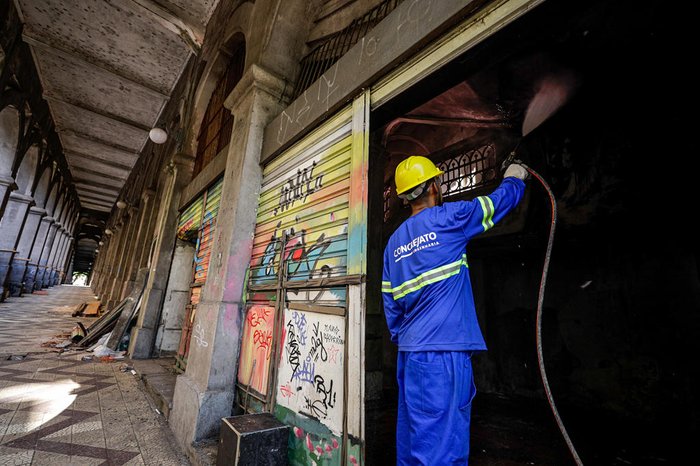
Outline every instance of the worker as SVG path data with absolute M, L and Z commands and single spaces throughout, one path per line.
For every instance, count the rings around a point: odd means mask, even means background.
M 524 165 L 515 163 L 507 166 L 502 183 L 490 194 L 468 201 L 447 202 L 443 204 L 439 176 L 443 173 L 427 157 L 411 156 L 401 162 L 395 170 L 396 193 L 410 204 L 411 216 L 392 234 L 384 251 L 382 290 L 385 315 L 392 341 L 398 345 L 397 375 L 399 394 L 397 420 L 397 465 L 464 465 L 468 463 L 471 404 L 476 392 L 472 372 L 471 357 L 473 352 L 487 349 L 477 321 L 467 262 L 466 245 L 471 238 L 490 229 L 518 204 L 523 194 L 528 173 Z

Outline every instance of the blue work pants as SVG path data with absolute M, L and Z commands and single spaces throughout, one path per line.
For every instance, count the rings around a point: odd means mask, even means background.
M 469 452 L 469 435 L 471 404 L 476 391 L 473 379 L 471 360 L 471 352 L 461 351 L 440 351 L 406 352 L 400 351 L 398 356 L 397 371 L 399 398 L 397 421 L 397 466 L 412 466 L 467 465 Z

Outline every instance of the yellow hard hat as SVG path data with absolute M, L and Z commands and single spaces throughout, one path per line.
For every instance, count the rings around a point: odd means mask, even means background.
M 422 156 L 411 156 L 400 162 L 395 171 L 395 181 L 397 194 L 402 194 L 445 172 L 437 168 L 433 162 L 427 158 Z

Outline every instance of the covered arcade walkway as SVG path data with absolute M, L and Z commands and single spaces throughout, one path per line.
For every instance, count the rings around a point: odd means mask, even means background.
M 123 362 L 82 361 L 85 352 L 67 351 L 59 354 L 57 349 L 41 344 L 71 330 L 77 320 L 65 306 L 74 306 L 94 296 L 88 287 L 63 285 L 52 288 L 44 295 L 31 294 L 21 298 L 11 298 L 0 305 L 0 464 L 25 465 L 139 465 L 148 464 L 187 465 L 188 461 L 179 451 L 165 420 L 154 408 L 140 381 L 130 371 L 120 372 Z

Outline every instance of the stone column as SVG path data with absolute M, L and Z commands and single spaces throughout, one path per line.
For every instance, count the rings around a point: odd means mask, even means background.
M 46 274 L 48 261 L 53 248 L 57 232 L 61 226 L 59 223 L 55 222 L 50 225 L 45 244 L 40 257 L 34 285 L 34 290 L 37 291 L 44 287 L 44 279 Z
M 6 175 L 0 174 L 0 219 L 4 217 L 5 207 L 9 199 L 9 194 L 17 188 L 15 181 L 10 175 Z
M 102 240 L 104 244 L 100 246 L 98 242 L 98 248 L 99 252 L 96 255 L 89 273 L 89 278 L 88 284 L 95 295 L 99 296 L 98 290 L 100 281 L 101 282 L 104 259 L 109 247 L 111 237 L 102 237 L 105 238 Z
M 58 259 L 63 250 L 68 235 L 65 227 L 61 227 L 57 233 L 57 238 L 54 243 L 54 248 L 47 264 L 47 276 L 44 282 L 46 287 L 51 287 L 55 285 L 55 281 L 57 274 L 57 265 Z
M 57 284 L 72 283 L 72 273 L 69 273 L 69 269 L 72 265 L 72 257 L 73 251 L 74 239 L 71 235 L 68 240 L 63 254 L 63 258 L 61 262 Z
M 102 304 L 108 307 L 110 285 L 114 278 L 114 271 L 113 269 L 115 258 L 119 249 L 123 232 L 121 223 L 110 228 L 112 231 L 107 251 L 103 259 L 102 270 L 97 294 L 100 296 L 100 300 Z
M 55 222 L 55 218 L 46 216 L 41 219 L 31 251 L 30 256 L 25 275 L 24 280 L 23 292 L 30 293 L 34 291 L 36 277 L 42 252 L 48 236 L 50 228 Z
M 146 285 L 142 299 L 142 304 L 137 324 L 132 332 L 129 349 L 130 357 L 136 359 L 150 358 L 158 325 L 159 318 L 171 265 L 177 230 L 178 211 L 180 194 L 185 186 L 190 180 L 192 158 L 184 154 L 176 154 L 167 168 L 169 175 L 163 190 L 156 228 L 156 233 L 157 238 Z
M 133 243 L 133 250 L 125 272 L 125 280 L 120 299 L 124 299 L 131 291 L 134 285 L 138 269 L 147 265 L 142 261 L 143 251 L 149 247 L 151 242 L 149 226 L 152 220 L 153 214 L 154 199 L 155 191 L 148 189 L 142 195 L 139 207 L 140 214 L 136 231 Z
M 53 271 L 52 277 L 49 286 L 55 286 L 60 281 L 60 277 L 63 270 L 62 269 L 63 260 L 66 248 L 69 242 L 70 234 L 69 236 L 68 230 L 65 230 L 62 235 L 62 239 L 61 244 L 54 258 L 52 267 Z
M 5 285 L 13 259 L 17 252 L 17 247 L 20 239 L 19 237 L 27 217 L 28 212 L 33 203 L 33 198 L 28 195 L 12 192 L 9 197 L 8 203 L 3 217 L 0 221 L 0 284 Z
M 264 128 L 281 110 L 280 97 L 284 88 L 284 80 L 253 64 L 225 102 L 235 116 L 233 135 L 229 146 L 221 201 L 207 281 L 197 310 L 195 326 L 199 338 L 191 343 L 186 373 L 177 377 L 172 410 L 168 421 L 180 443 L 188 447 L 193 442 L 213 436 L 219 430 L 221 418 L 231 415 L 242 326 L 242 301 L 243 287 L 251 252 L 256 216 L 256 207 L 262 179 L 260 160 Z
M 63 235 L 65 228 L 61 224 L 57 223 L 57 228 L 52 245 L 47 258 L 46 265 L 42 282 L 42 288 L 46 288 L 50 286 L 50 284 L 53 274 L 54 269 L 53 267 L 53 263 L 58 250 L 61 246 L 63 239 Z
M 19 240 L 17 248 L 17 252 L 14 257 L 8 279 L 8 284 L 10 295 L 16 297 L 21 295 L 27 266 L 30 260 L 30 256 L 37 234 L 41 219 L 47 214 L 44 209 L 33 206 L 29 208 L 28 214 L 21 232 L 19 236 Z
M 138 228 L 139 219 L 138 218 L 138 208 L 131 206 L 128 209 L 128 215 L 125 226 L 124 239 L 120 253 L 115 264 L 116 270 L 115 277 L 110 294 L 110 299 L 116 303 L 120 302 L 122 298 L 122 291 L 124 287 L 125 277 L 128 262 L 133 254 L 135 246 L 134 241 L 134 237 Z

